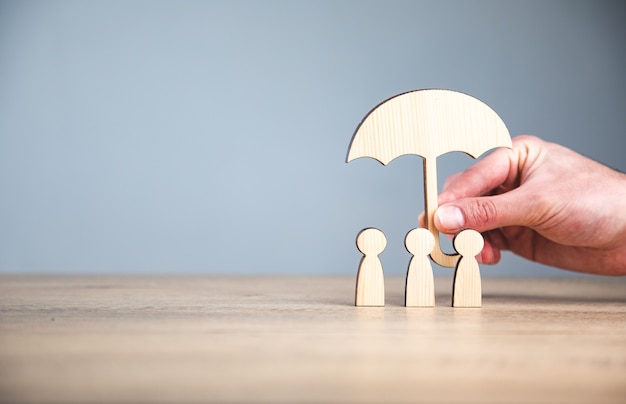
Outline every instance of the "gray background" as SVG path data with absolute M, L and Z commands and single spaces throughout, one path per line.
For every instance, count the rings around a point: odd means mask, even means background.
M 388 246 L 382 257 L 387 274 L 404 274 L 409 258 L 402 241 L 423 208 L 421 158 L 406 155 L 385 167 L 370 158 L 344 163 L 349 141 L 358 123 L 373 106 L 397 93 L 420 88 L 447 88 L 466 92 L 486 102 L 503 118 L 512 135 L 531 133 L 562 144 L 620 170 L 626 170 L 623 156 L 626 96 L 625 8 L 622 2 L 500 2 L 393 2 L 337 1 L 287 2 L 103 1 L 1 1 L 0 6 L 0 272 L 77 273 L 281 273 L 355 274 L 360 256 L 353 243 L 358 230 L 372 225 L 387 233 Z M 535 265 L 507 254 L 498 266 L 482 268 L 486 275 L 561 275 L 570 273 Z M 439 158 L 440 179 L 471 164 L 472 159 L 457 153 Z

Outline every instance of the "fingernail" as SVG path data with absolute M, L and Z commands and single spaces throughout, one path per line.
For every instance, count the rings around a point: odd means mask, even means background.
M 461 228 L 464 226 L 465 222 L 463 215 L 461 211 L 458 207 L 452 206 L 444 206 L 439 208 L 436 212 L 440 223 L 445 229 L 452 230 Z

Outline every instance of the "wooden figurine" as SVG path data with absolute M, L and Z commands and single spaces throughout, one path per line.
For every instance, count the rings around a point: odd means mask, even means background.
M 453 244 L 455 249 L 461 255 L 456 268 L 453 285 L 453 292 L 452 307 L 481 307 L 482 303 L 482 298 L 481 281 L 479 267 L 475 257 L 481 252 L 484 246 L 484 240 L 481 234 L 474 230 L 463 230 L 454 237 Z
M 399 156 L 413 154 L 423 157 L 423 171 L 426 226 L 434 238 L 434 246 L 430 256 L 433 261 L 444 267 L 458 268 L 460 254 L 447 254 L 442 251 L 439 240 L 439 233 L 434 224 L 434 214 L 438 206 L 437 177 L 436 159 L 443 154 L 454 151 L 463 152 L 475 158 L 495 147 L 511 147 L 511 137 L 502 119 L 488 106 L 478 99 L 459 92 L 440 89 L 412 91 L 395 96 L 381 103 L 368 113 L 356 129 L 351 141 L 346 162 L 363 157 L 373 158 L 386 165 Z M 464 266 L 472 266 L 476 261 L 466 254 Z M 464 275 L 459 277 L 457 287 L 463 290 Z M 481 281 L 479 276 L 471 281 Z M 470 304 L 476 304 L 474 298 Z
M 382 264 L 378 256 L 385 249 L 387 241 L 383 232 L 375 228 L 367 228 L 359 232 L 356 241 L 357 248 L 364 255 L 360 263 L 357 277 L 355 299 L 355 306 L 384 306 L 385 301 L 384 277 Z
M 405 307 L 435 307 L 435 302 L 434 283 L 432 267 L 428 256 L 434 247 L 435 241 L 431 233 L 425 229 L 417 228 L 410 231 L 405 238 L 405 246 L 408 252 L 413 255 L 409 263 L 406 279 L 405 292 Z
M 480 100 L 462 93 L 448 90 L 432 89 L 412 91 L 395 96 L 380 104 L 367 114 L 356 130 L 351 141 L 346 162 L 362 157 L 373 158 L 386 165 L 397 157 L 408 154 L 423 156 L 425 196 L 426 225 L 435 238 L 435 246 L 430 258 L 443 267 L 455 268 L 459 258 L 458 254 L 449 255 L 442 251 L 439 244 L 439 233 L 435 227 L 433 219 L 437 206 L 437 181 L 436 158 L 441 155 L 453 151 L 463 152 L 475 158 L 495 147 L 511 147 L 511 139 L 505 124 L 495 112 Z

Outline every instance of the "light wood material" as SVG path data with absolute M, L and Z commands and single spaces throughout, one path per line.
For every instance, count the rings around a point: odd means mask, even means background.
M 500 117 L 490 108 L 478 99 L 462 93 L 448 90 L 433 89 L 413 91 L 398 95 L 383 102 L 367 114 L 355 132 L 348 151 L 347 162 L 362 157 L 374 158 L 385 165 L 401 155 L 414 154 L 424 157 L 425 206 L 427 226 L 435 238 L 435 247 L 431 255 L 434 261 L 445 267 L 456 267 L 459 255 L 448 255 L 441 250 L 439 243 L 439 234 L 433 223 L 434 213 L 437 207 L 437 179 L 436 158 L 441 155 L 453 151 L 463 152 L 475 158 L 495 147 L 511 147 L 511 140 L 509 132 Z
M 408 252 L 413 255 L 410 261 L 407 272 L 405 290 L 405 306 L 410 307 L 434 307 L 435 303 L 435 295 L 433 273 L 431 263 L 428 257 L 434 246 L 434 238 L 430 232 L 425 229 L 418 228 L 410 231 L 405 238 L 405 246 Z
M 5 403 L 503 403 L 624 403 L 626 384 L 626 278 L 579 277 L 575 278 L 483 278 L 483 309 L 461 310 L 449 307 L 452 277 L 435 277 L 438 306 L 432 309 L 404 308 L 404 276 L 386 277 L 387 303 L 384 308 L 353 307 L 354 275 L 340 277 L 256 276 L 108 276 L 104 277 L 0 276 L 0 402 Z
M 479 266 L 475 258 L 482 250 L 484 246 L 484 240 L 481 234 L 474 230 L 464 230 L 455 236 L 453 243 L 455 249 L 461 256 L 456 267 L 453 285 L 453 292 L 452 307 L 461 307 L 476 308 L 482 306 L 482 300 L 481 279 Z
M 360 263 L 357 276 L 355 296 L 355 306 L 384 306 L 385 302 L 385 293 L 383 267 L 378 255 L 383 252 L 386 246 L 386 238 L 383 232 L 378 229 L 372 228 L 366 228 L 359 233 L 356 240 L 357 247 L 364 255 Z

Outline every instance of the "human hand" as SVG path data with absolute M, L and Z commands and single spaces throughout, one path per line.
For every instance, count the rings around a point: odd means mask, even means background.
M 486 245 L 478 258 L 482 263 L 495 264 L 500 260 L 502 250 L 509 250 L 525 258 L 541 263 L 575 271 L 608 275 L 626 275 L 626 174 L 620 173 L 557 144 L 546 142 L 534 136 L 518 136 L 512 140 L 512 149 L 498 149 L 464 172 L 450 176 L 438 198 L 439 207 L 434 216 L 434 223 L 438 230 L 447 234 L 454 234 L 467 227 L 483 233 Z M 424 226 L 423 214 L 419 223 Z

